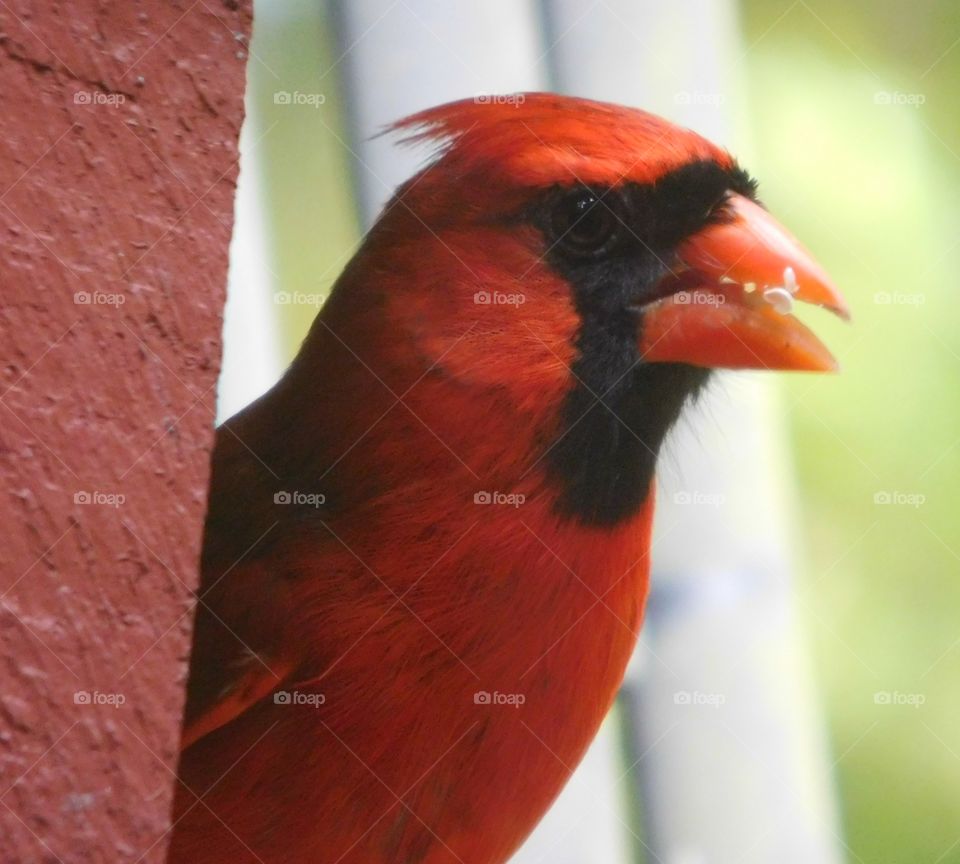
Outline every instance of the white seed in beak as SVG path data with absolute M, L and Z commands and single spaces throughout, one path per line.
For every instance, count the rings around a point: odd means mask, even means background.
M 784 269 L 783 276 L 783 287 L 792 295 L 796 295 L 798 289 L 798 285 L 793 268 L 788 266 Z
M 780 287 L 774 287 L 765 290 L 763 293 L 764 300 L 770 304 L 779 314 L 786 315 L 792 312 L 794 304 L 792 293 L 788 289 Z

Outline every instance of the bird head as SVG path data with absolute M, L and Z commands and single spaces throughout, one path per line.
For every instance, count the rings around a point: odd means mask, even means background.
M 438 150 L 429 165 L 400 188 L 373 229 L 359 259 L 366 260 L 365 279 L 375 270 L 380 292 L 377 305 L 391 332 L 381 338 L 414 347 L 420 371 L 441 372 L 460 386 L 484 387 L 491 400 L 507 401 L 538 430 L 544 470 L 558 492 L 558 509 L 587 523 L 612 524 L 633 512 L 646 497 L 659 445 L 687 399 L 698 391 L 713 368 L 830 371 L 836 362 L 815 335 L 790 313 L 794 301 L 812 302 L 846 318 L 845 301 L 816 261 L 757 201 L 755 182 L 730 154 L 700 136 L 643 111 L 551 94 L 527 94 L 511 98 L 461 101 L 414 114 L 391 127 L 411 140 L 432 143 Z

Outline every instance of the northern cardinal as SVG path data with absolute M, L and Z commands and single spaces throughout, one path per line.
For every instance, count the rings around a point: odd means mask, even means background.
M 755 183 L 727 152 L 695 134 L 642 111 L 547 93 L 508 100 L 465 100 L 415 114 L 394 128 L 438 147 L 434 161 L 399 189 L 338 281 L 293 363 L 274 388 L 220 427 L 216 440 L 170 859 L 177 864 L 500 864 L 520 845 L 567 781 L 611 706 L 638 635 L 647 588 L 655 463 L 664 436 L 715 367 L 828 371 L 836 367 L 828 350 L 788 310 L 799 299 L 847 316 L 844 300 L 814 260 L 755 200 Z

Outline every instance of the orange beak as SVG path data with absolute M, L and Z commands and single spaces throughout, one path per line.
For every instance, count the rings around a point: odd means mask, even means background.
M 680 362 L 699 366 L 744 369 L 835 371 L 838 364 L 825 346 L 791 312 L 794 300 L 823 306 L 842 318 L 849 319 L 847 303 L 824 271 L 801 245 L 766 210 L 742 195 L 731 194 L 727 203 L 732 219 L 706 228 L 679 246 L 680 270 L 664 278 L 666 296 L 643 307 L 642 357 L 648 361 Z

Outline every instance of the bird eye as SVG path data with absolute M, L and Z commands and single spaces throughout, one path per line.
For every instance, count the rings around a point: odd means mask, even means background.
M 731 190 L 724 190 L 706 209 L 704 220 L 707 224 L 719 224 L 729 221 L 733 217 L 730 201 Z
M 617 244 L 624 226 L 618 212 L 621 203 L 617 193 L 611 190 L 601 194 L 582 188 L 564 193 L 556 200 L 549 213 L 548 230 L 551 246 L 561 250 L 572 257 L 581 258 L 597 258 L 611 251 Z

